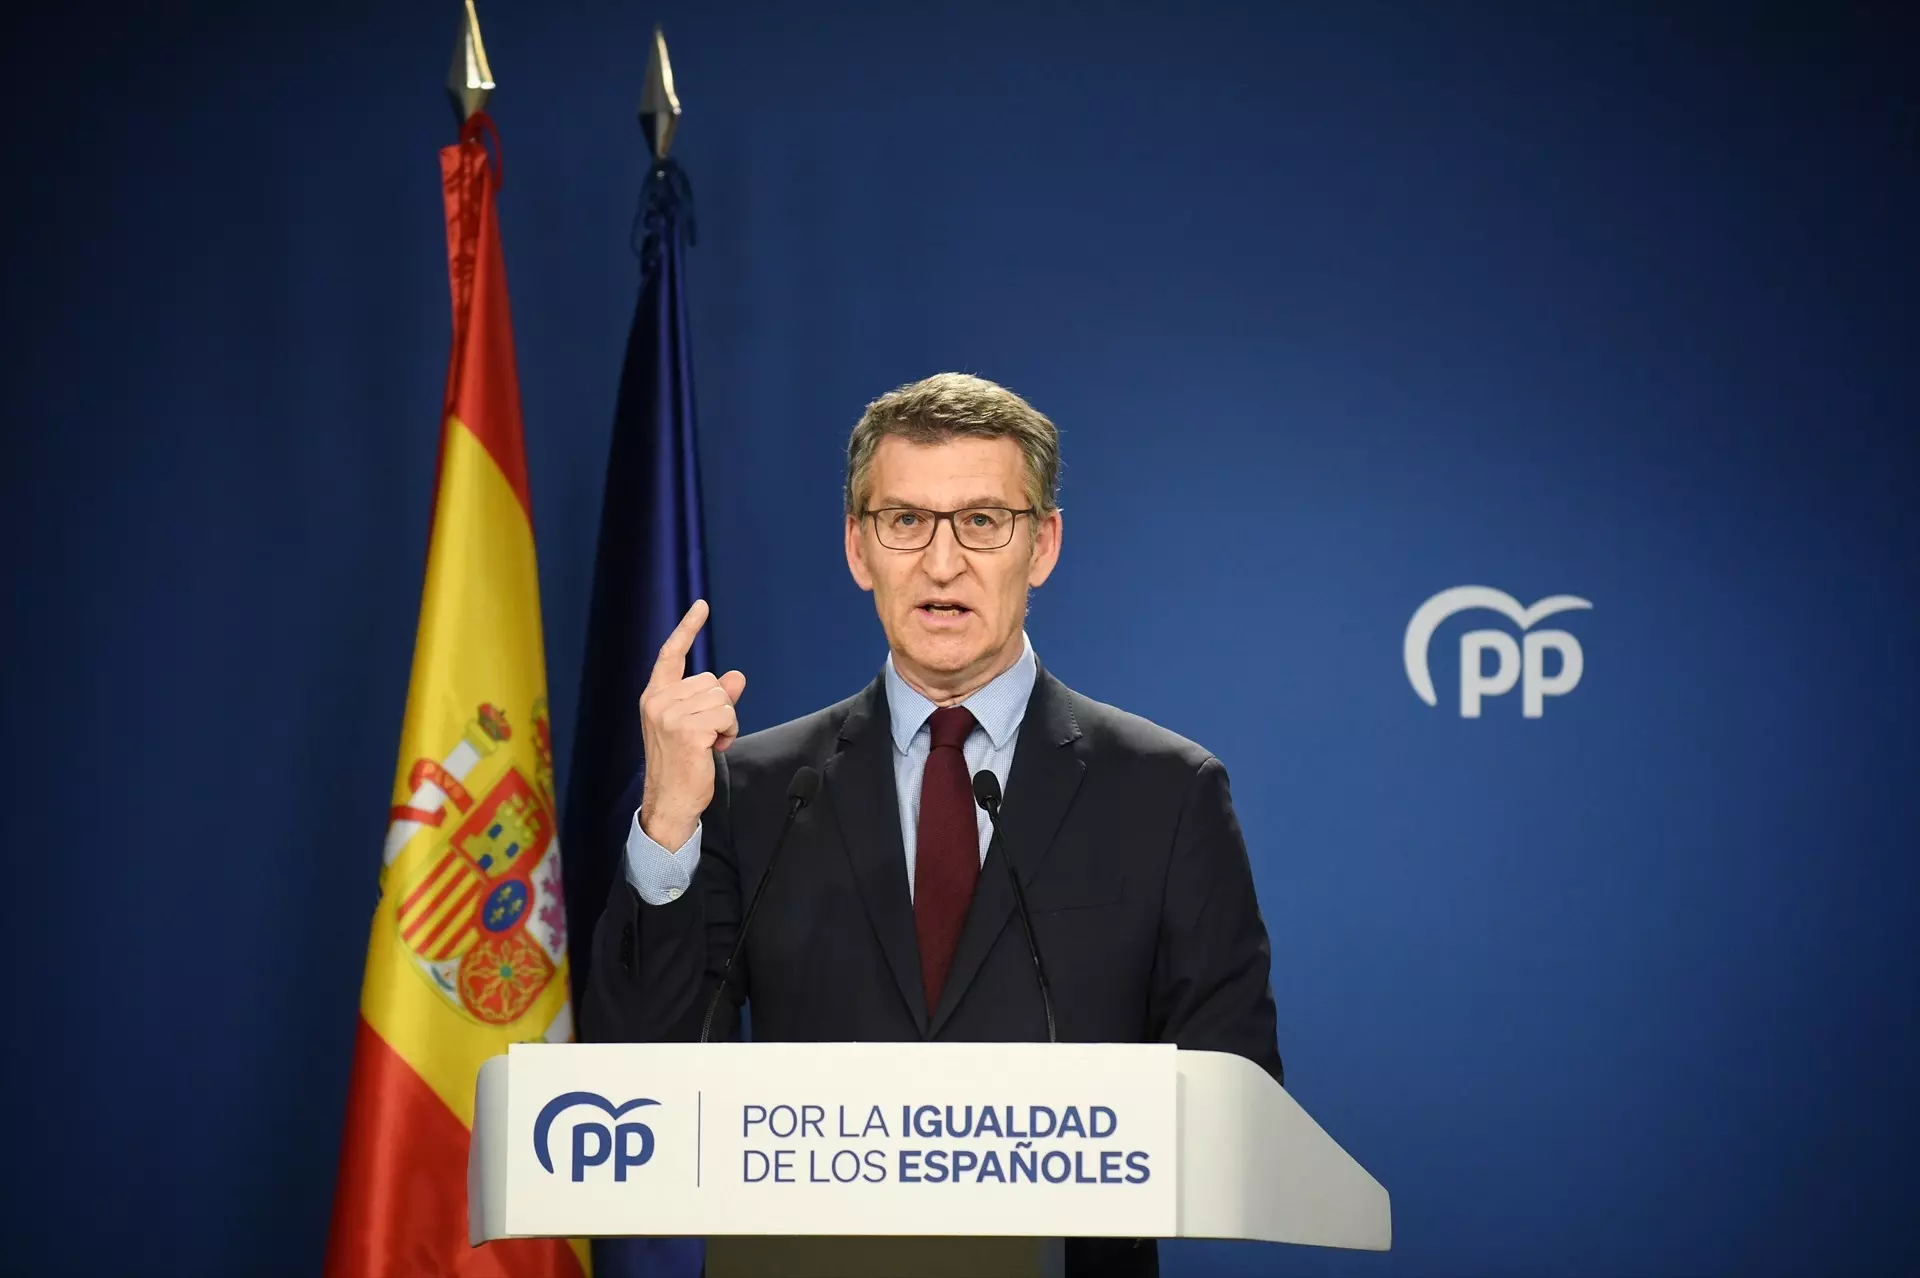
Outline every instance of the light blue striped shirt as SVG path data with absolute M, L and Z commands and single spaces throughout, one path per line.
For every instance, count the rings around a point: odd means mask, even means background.
M 961 702 L 978 721 L 963 748 L 970 775 L 990 769 L 1006 792 L 1019 731 L 1037 676 L 1037 659 L 1029 639 L 1023 634 L 1023 652 L 1013 665 Z M 910 897 L 914 886 L 918 818 L 923 776 L 932 743 L 928 721 L 937 705 L 909 686 L 898 673 L 890 654 L 884 670 L 894 749 L 894 767 Z M 644 833 L 634 812 L 626 849 L 626 877 L 646 904 L 661 905 L 677 899 L 690 884 L 699 861 L 701 830 L 699 826 L 678 850 L 669 852 Z M 992 827 L 986 813 L 975 806 L 981 859 L 985 861 Z

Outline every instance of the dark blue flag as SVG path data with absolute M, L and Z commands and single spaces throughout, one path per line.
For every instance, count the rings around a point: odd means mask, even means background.
M 564 873 L 574 1005 L 580 1007 L 590 967 L 592 932 L 623 869 L 624 844 L 638 797 L 637 778 L 644 758 L 637 703 L 665 637 L 696 598 L 707 597 L 707 576 L 684 282 L 685 247 L 694 239 L 690 187 L 678 165 L 667 159 L 655 163 L 646 182 L 635 234 L 641 267 L 641 286 L 622 371 L 605 484 L 587 641 L 562 832 Z M 610 1239 L 592 1245 L 596 1278 L 692 1278 L 702 1270 L 703 1244 L 699 1239 Z M 711 624 L 696 639 L 690 657 L 694 671 L 712 669 Z

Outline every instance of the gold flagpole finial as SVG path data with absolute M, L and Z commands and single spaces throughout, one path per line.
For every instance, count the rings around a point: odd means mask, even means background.
M 667 47 L 661 28 L 656 24 L 653 33 L 641 101 L 638 114 L 650 151 L 656 163 L 666 159 L 674 137 L 681 112 L 679 100 L 675 91 L 672 70 Z
M 459 122 L 463 124 L 477 112 L 484 110 L 496 86 L 489 65 L 473 0 L 463 0 L 463 14 L 447 82 L 447 90 Z

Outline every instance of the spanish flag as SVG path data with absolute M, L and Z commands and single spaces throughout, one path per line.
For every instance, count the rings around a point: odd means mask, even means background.
M 404 1278 L 446 1275 L 578 1278 L 588 1269 L 584 1246 L 556 1240 L 517 1240 L 468 1247 L 466 1167 L 478 1068 L 515 1041 L 566 1041 L 572 1037 L 566 934 L 534 542 L 504 266 L 495 209 L 498 168 L 483 139 L 492 122 L 476 112 L 441 158 L 453 307 L 453 338 L 429 551 L 376 914 L 372 925 L 325 1273 L 331 1278 Z

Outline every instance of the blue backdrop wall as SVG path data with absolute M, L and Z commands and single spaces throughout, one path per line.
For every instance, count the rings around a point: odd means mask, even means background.
M 972 369 L 1022 390 L 1064 427 L 1066 558 L 1030 621 L 1042 658 L 1072 684 L 1206 742 L 1230 767 L 1271 932 L 1283 1048 L 1294 1094 L 1394 1192 L 1397 1247 L 1385 1256 L 1219 1245 L 1168 1247 L 1169 1274 L 1789 1274 L 1907 1270 L 1915 1256 L 1920 870 L 1917 457 L 1914 30 L 1896 8 L 1526 5 L 604 4 L 486 1 L 505 163 L 502 215 L 519 342 L 561 776 L 565 777 L 608 424 L 637 271 L 627 241 L 645 155 L 633 119 L 650 23 L 665 22 L 687 111 L 679 146 L 700 214 L 691 280 L 719 649 L 753 680 L 742 715 L 762 727 L 858 688 L 884 649 L 838 550 L 839 447 L 868 397 L 936 369 Z M 440 89 L 458 6 L 102 5 L 6 19 L 5 545 L 9 989 L 6 1273 L 315 1274 L 325 1235 L 354 1016 L 420 583 L 449 319 L 435 151 L 453 132 Z M 1446 621 L 1430 648 L 1439 705 L 1418 699 L 1402 666 L 1402 631 L 1423 599 L 1465 583 L 1593 602 L 1554 619 L 1584 650 L 1580 684 L 1525 719 L 1519 689 L 1459 714 L 1460 635 L 1514 626 L 1486 611 Z

